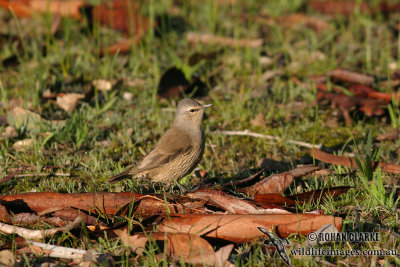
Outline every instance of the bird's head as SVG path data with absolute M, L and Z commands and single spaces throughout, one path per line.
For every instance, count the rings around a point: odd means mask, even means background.
M 201 127 L 202 122 L 203 118 L 204 109 L 212 105 L 213 104 L 203 105 L 194 100 L 186 98 L 179 102 L 176 112 L 174 122 L 174 126 L 182 128 Z

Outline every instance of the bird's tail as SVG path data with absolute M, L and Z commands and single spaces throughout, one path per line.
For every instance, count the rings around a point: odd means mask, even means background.
M 128 169 L 122 172 L 121 173 L 111 177 L 106 181 L 110 183 L 115 183 L 124 179 L 132 177 L 132 168 L 128 168 Z

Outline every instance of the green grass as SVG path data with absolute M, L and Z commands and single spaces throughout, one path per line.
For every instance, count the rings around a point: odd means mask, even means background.
M 300 213 L 322 208 L 329 215 L 347 213 L 344 229 L 352 229 L 359 213 L 360 221 L 357 229 L 365 230 L 372 226 L 383 226 L 394 231 L 399 231 L 398 176 L 364 168 L 379 149 L 379 161 L 399 164 L 400 140 L 371 143 L 373 138 L 399 125 L 400 109 L 395 100 L 389 107 L 389 115 L 382 117 L 368 118 L 356 111 L 352 127 L 347 127 L 335 108 L 314 105 L 316 91 L 308 75 L 322 75 L 337 67 L 343 67 L 380 77 L 388 77 L 389 66 L 394 64 L 399 68 L 399 34 L 393 29 L 398 21 L 395 16 L 369 15 L 356 12 L 348 18 L 333 18 L 330 23 L 332 30 L 316 32 L 306 27 L 287 29 L 278 24 L 269 26 L 261 20 L 252 20 L 259 12 L 274 17 L 304 10 L 309 14 L 323 17 L 306 7 L 307 1 L 288 1 L 272 0 L 265 3 L 235 1 L 232 5 L 219 1 L 184 1 L 178 6 L 181 17 L 190 31 L 242 38 L 264 38 L 265 44 L 260 48 L 235 48 L 201 44 L 188 44 L 186 35 L 173 30 L 166 32 L 161 24 L 159 32 L 148 31 L 139 45 L 133 47 L 130 53 L 100 56 L 95 52 L 98 48 L 111 44 L 121 37 L 120 33 L 95 24 L 92 34 L 85 23 L 64 18 L 56 35 L 50 34 L 51 16 L 36 16 L 32 19 L 19 19 L 0 9 L 0 63 L 15 55 L 18 62 L 12 66 L 0 66 L 0 116 L 5 115 L 14 106 L 29 108 L 41 114 L 48 120 L 65 120 L 65 126 L 59 127 L 42 122 L 30 127 L 18 125 L 18 138 L 0 139 L 0 177 L 7 175 L 10 169 L 25 164 L 36 167 L 30 173 L 41 174 L 41 167 L 51 165 L 64 166 L 58 172 L 71 173 L 72 177 L 37 177 L 19 178 L 0 185 L 0 193 L 5 194 L 50 191 L 57 192 L 130 191 L 141 192 L 141 188 L 133 180 L 111 185 L 106 182 L 107 178 L 122 171 L 127 164 L 136 164 L 149 151 L 172 122 L 176 100 L 157 98 L 157 86 L 162 73 L 173 65 L 181 68 L 189 80 L 194 73 L 211 87 L 209 94 L 201 100 L 212 105 L 204 122 L 207 139 L 204 157 L 198 166 L 223 182 L 226 178 L 249 175 L 263 156 L 292 163 L 312 163 L 306 149 L 286 142 L 290 139 L 325 145 L 341 153 L 356 152 L 361 171 L 355 173 L 345 167 L 333 166 L 333 174 L 323 177 L 313 177 L 294 182 L 286 193 L 290 194 L 341 185 L 347 185 L 356 187 L 339 198 L 297 207 Z M 96 245 L 68 234 L 60 234 L 46 241 L 61 245 L 114 253 L 120 256 L 121 265 L 138 264 L 146 266 L 168 265 L 167 259 L 159 259 L 154 256 L 158 248 L 152 244 L 135 264 L 133 254 L 119 243 L 104 236 Z M 96 91 L 93 101 L 83 103 L 70 114 L 60 109 L 53 101 L 43 100 L 42 95 L 46 89 L 60 93 L 84 93 L 97 78 L 119 81 L 111 92 Z M 237 251 L 250 251 L 249 259 L 237 259 L 235 264 L 245 266 L 283 265 L 276 254 L 272 259 L 262 253 L 260 244 L 238 246 Z M 284 142 L 274 142 L 248 137 L 211 134 L 214 130 L 245 130 L 284 137 Z M 171 11 L 173 1 L 150 1 L 142 4 L 141 9 L 150 19 Z M 326 258 L 332 262 L 345 265 L 352 263 L 369 265 L 375 263 L 378 258 L 368 257 L 340 258 Z M 213 59 L 190 66 L 187 59 L 194 53 L 207 53 L 221 49 L 221 53 Z M 398 241 L 388 242 L 390 235 L 382 232 L 380 243 L 364 243 L 361 248 L 389 248 L 398 247 Z M 15 142 L 27 138 L 33 138 L 33 146 L 24 151 L 15 151 L 12 146 Z M 291 262 L 297 266 L 318 266 L 317 258 L 292 258 Z M 263 72 L 279 69 L 283 72 L 267 82 L 260 80 Z M 250 122 L 260 112 L 266 117 L 266 126 L 253 126 Z M 281 59 L 266 67 L 260 63 L 260 55 Z M 41 261 L 39 257 L 24 256 L 22 260 L 25 265 L 33 265 Z M 385 265 L 399 263 L 399 258 L 387 257 Z M 130 101 L 123 98 L 123 92 L 130 92 L 135 96 Z M 395 88 L 376 88 L 384 92 L 392 92 Z M 5 242 L 14 237 L 0 235 L 0 239 Z M 143 80 L 132 87 L 128 81 Z M 194 176 L 188 181 L 199 182 Z M 295 77 L 304 83 L 293 82 Z M 7 126 L 0 126 L 1 133 Z M 248 19 L 241 15 L 246 11 Z M 209 144 L 214 144 L 214 153 Z M 213 74 L 213 81 L 207 80 Z M 300 240 L 293 236 L 292 241 Z

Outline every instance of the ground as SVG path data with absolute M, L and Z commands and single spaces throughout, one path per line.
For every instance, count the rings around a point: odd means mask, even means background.
M 258 164 L 264 157 L 286 163 L 267 171 L 265 175 L 279 171 L 285 171 L 299 164 L 314 164 L 308 149 L 289 142 L 295 140 L 324 145 L 326 152 L 354 155 L 363 163 L 373 151 L 380 162 L 399 164 L 399 139 L 367 142 L 369 133 L 372 139 L 399 126 L 400 110 L 396 99 L 387 105 L 383 115 L 367 117 L 357 109 L 350 112 L 352 124 L 347 124 L 336 106 L 322 104 L 316 100 L 315 76 L 326 76 L 329 71 L 341 67 L 375 77 L 374 88 L 382 93 L 397 89 L 381 86 L 379 82 L 388 78 L 400 67 L 399 23 L 396 16 L 355 10 L 349 15 L 324 15 L 312 9 L 307 1 L 268 1 L 264 2 L 222 1 L 155 1 L 140 2 L 141 13 L 151 21 L 158 20 L 129 52 L 99 55 L 99 48 L 109 46 L 121 38 L 122 32 L 95 24 L 91 30 L 86 22 L 65 17 L 54 35 L 50 30 L 53 19 L 51 15 L 35 15 L 31 18 L 20 18 L 0 9 L 0 114 L 4 119 L 16 105 L 40 113 L 46 120 L 29 127 L 17 127 L 17 136 L 0 138 L 0 178 L 8 175 L 11 169 L 22 166 L 34 166 L 26 172 L 37 176 L 15 178 L 0 185 L 1 194 L 50 191 L 67 193 L 86 192 L 145 192 L 133 179 L 115 184 L 108 184 L 106 179 L 141 160 L 171 124 L 178 98 L 161 98 L 157 92 L 161 75 L 172 66 L 179 68 L 190 82 L 198 78 L 208 90 L 196 100 L 214 105 L 205 112 L 206 149 L 198 170 L 207 170 L 206 177 L 193 174 L 183 180 L 184 186 L 190 189 L 209 181 L 220 183 L 249 176 L 259 168 Z M 343 229 L 357 228 L 366 231 L 383 228 L 380 242 L 354 245 L 363 249 L 390 249 L 398 247 L 398 233 L 394 241 L 390 232 L 399 232 L 398 176 L 378 171 L 369 173 L 335 165 L 317 163 L 331 170 L 331 174 L 298 180 L 290 186 L 285 195 L 335 186 L 354 186 L 347 193 L 334 200 L 296 207 L 301 211 L 324 210 L 326 215 L 346 214 Z M 114 84 L 109 91 L 94 90 L 93 96 L 81 100 L 76 108 L 69 112 L 60 108 L 55 99 L 42 97 L 47 90 L 56 93 L 84 93 L 93 87 L 92 82 L 101 78 Z M 47 241 L 60 245 L 83 248 L 92 247 L 101 252 L 120 253 L 121 244 L 104 238 L 94 244 L 74 236 L 59 235 Z M 262 46 L 236 46 L 187 41 L 188 32 L 205 33 L 245 40 L 262 39 Z M 272 265 L 283 265 L 277 254 L 271 258 L 260 250 L 260 244 L 238 246 L 236 254 L 250 249 L 250 256 L 244 260 L 237 259 L 235 264 L 245 266 L 262 266 L 265 261 Z M 326 257 L 327 261 L 337 264 L 383 265 L 400 264 L 399 257 Z M 306 25 L 278 18 L 295 13 L 301 13 L 326 21 L 329 27 L 318 31 Z M 246 130 L 281 137 L 280 142 L 246 136 L 227 136 L 218 132 L 229 130 Z M 155 258 L 152 251 L 135 260 L 144 265 L 167 265 L 166 259 Z M 305 266 L 321 264 L 317 257 L 291 257 L 292 265 Z M 57 173 L 70 173 L 69 177 L 56 175 L 42 176 L 44 166 L 58 166 Z M 191 65 L 188 59 L 195 53 L 207 54 L 212 52 L 216 54 Z M 34 139 L 29 147 L 20 149 L 12 145 L 22 139 Z M 41 262 L 41 258 L 26 256 L 22 260 L 27 265 Z M 134 254 L 125 253 L 117 262 L 133 262 Z M 16 237 L 0 235 L 4 245 Z M 5 131 L 9 121 L 0 124 L 0 133 Z M 64 119 L 62 126 L 47 122 Z M 372 6 L 378 8 L 378 1 L 367 1 Z M 384 186 L 375 189 L 375 182 Z M 293 237 L 292 241 L 305 239 Z

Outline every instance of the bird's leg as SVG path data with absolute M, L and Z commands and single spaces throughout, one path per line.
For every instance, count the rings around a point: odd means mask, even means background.
M 178 187 L 181 192 L 182 195 L 185 195 L 187 191 L 178 181 L 174 179 L 174 182 Z

